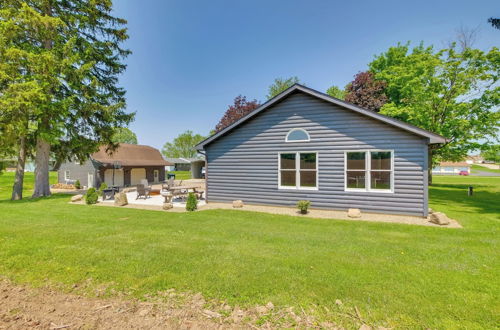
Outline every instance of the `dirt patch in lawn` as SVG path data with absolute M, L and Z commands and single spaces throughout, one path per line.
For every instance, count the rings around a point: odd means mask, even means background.
M 4 279 L 0 279 L 0 329 L 155 329 L 176 328 L 185 329 L 274 328 L 279 327 L 320 328 L 336 328 L 335 323 L 325 322 L 318 322 L 311 316 L 306 315 L 305 311 L 295 313 L 293 308 L 281 309 L 275 308 L 272 303 L 245 310 L 222 303 L 207 302 L 201 294 L 187 295 L 178 293 L 171 289 L 143 301 L 121 298 L 94 298 L 47 288 L 34 288 L 18 285 Z M 359 320 L 355 320 L 357 314 L 345 315 L 352 317 L 356 328 L 363 324 Z

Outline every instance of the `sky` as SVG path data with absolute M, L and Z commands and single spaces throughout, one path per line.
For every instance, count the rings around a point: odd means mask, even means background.
M 136 133 L 140 144 L 150 145 L 159 149 L 187 129 L 206 136 L 215 126 L 235 97 L 241 94 L 249 99 L 266 100 L 267 90 L 275 78 L 296 76 L 307 86 L 324 92 L 332 85 L 343 87 L 359 72 L 367 69 L 367 65 L 373 58 L 399 42 L 411 41 L 415 45 L 422 41 L 427 45 L 432 44 L 439 48 L 452 39 L 460 26 L 478 29 L 478 38 L 474 47 L 486 50 L 500 45 L 500 32 L 487 23 L 489 16 L 500 17 L 500 0 L 486 0 L 353 1 L 287 0 L 225 0 L 196 1 L 182 0 L 114 0 L 114 15 L 126 19 L 130 37 L 124 45 L 133 52 L 126 60 L 127 68 L 119 82 L 127 91 L 127 111 L 136 113 L 135 121 L 129 127 Z

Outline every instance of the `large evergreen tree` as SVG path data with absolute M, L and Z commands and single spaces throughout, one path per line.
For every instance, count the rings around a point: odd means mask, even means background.
M 115 146 L 112 142 L 114 129 L 128 124 L 133 118 L 133 114 L 125 114 L 125 92 L 118 84 L 118 76 L 126 69 L 122 61 L 130 52 L 121 47 L 121 43 L 128 38 L 125 27 L 126 21 L 111 15 L 112 5 L 111 0 L 25 0 L 3 0 L 0 5 L 1 20 L 6 26 L 4 43 L 0 44 L 7 51 L 27 51 L 35 56 L 25 56 L 25 66 L 32 68 L 37 75 L 35 82 L 46 97 L 33 112 L 29 126 L 33 127 L 36 140 L 35 149 L 36 156 L 35 187 L 33 197 L 46 196 L 50 194 L 48 175 L 50 153 L 56 152 L 56 158 L 75 158 L 84 159 L 101 144 L 109 144 L 111 149 Z M 29 71 L 21 70 L 22 75 L 29 76 Z

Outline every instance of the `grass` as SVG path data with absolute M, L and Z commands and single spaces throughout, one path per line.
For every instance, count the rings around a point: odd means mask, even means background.
M 500 169 L 492 169 L 484 166 L 473 164 L 472 164 L 471 168 L 473 172 L 480 171 L 485 172 L 496 173 L 500 173 Z
M 167 171 L 167 174 L 175 174 L 175 179 L 178 180 L 186 180 L 191 179 L 191 172 L 189 171 Z
M 464 229 L 451 229 L 398 224 L 316 219 L 227 210 L 215 210 L 187 213 L 172 213 L 68 204 L 69 196 L 59 195 L 44 199 L 9 202 L 12 174 L 5 174 L 0 177 L 0 273 L 16 282 L 39 286 L 50 284 L 69 290 L 73 284 L 93 279 L 86 295 L 92 293 L 91 289 L 102 285 L 140 297 L 170 288 L 182 291 L 201 292 L 207 297 L 240 306 L 253 306 L 271 301 L 277 306 L 293 306 L 297 309 L 315 310 L 318 317 L 329 318 L 324 308 L 336 311 L 335 299 L 343 300 L 345 308 L 358 308 L 368 324 L 399 328 L 495 328 L 499 325 L 500 265 L 499 250 L 500 178 L 484 177 L 434 177 L 435 184 L 430 190 L 431 207 L 457 219 Z M 356 327 L 352 320 L 338 316 L 337 321 L 348 327 Z M 474 197 L 468 197 L 466 189 L 470 184 L 475 187 Z

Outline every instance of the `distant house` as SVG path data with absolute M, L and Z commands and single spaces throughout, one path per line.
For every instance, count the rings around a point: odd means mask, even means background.
M 471 164 L 480 164 L 484 162 L 484 158 L 480 155 L 471 155 L 466 157 L 466 163 Z
M 470 174 L 471 165 L 468 163 L 464 161 L 465 162 L 440 162 L 440 164 L 432 169 L 432 173 L 438 175 L 458 175 L 460 172 L 465 171 L 469 174 Z
M 165 157 L 164 159 L 174 165 L 166 166 L 167 171 L 191 171 L 191 177 L 195 179 L 202 178 L 204 174 L 202 170 L 205 165 L 205 160 L 199 157 L 195 158 L 171 158 Z
M 296 84 L 265 103 L 238 121 L 198 144 L 197 149 L 206 155 L 206 198 L 208 202 L 229 202 L 240 199 L 249 204 L 259 204 L 293 206 L 300 200 L 310 200 L 312 208 L 337 209 L 359 208 L 363 211 L 428 216 L 428 145 L 447 142 L 444 137 L 372 111 L 367 110 L 306 87 Z
M 124 144 L 120 144 L 117 150 L 111 155 L 106 152 L 106 147 L 102 146 L 99 151 L 91 155 L 89 159 L 83 163 L 76 161 L 62 163 L 58 171 L 58 183 L 73 183 L 78 179 L 82 186 L 91 187 L 99 187 L 103 181 L 109 186 L 131 186 L 139 184 L 141 180 L 146 179 L 151 183 L 157 183 L 165 180 L 165 166 L 173 165 L 169 162 L 165 161 L 159 151 L 153 147 L 142 145 Z

